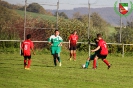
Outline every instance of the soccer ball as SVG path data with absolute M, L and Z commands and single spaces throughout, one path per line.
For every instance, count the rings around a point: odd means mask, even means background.
M 83 63 L 82 68 L 85 68 L 85 64 L 84 65 Z

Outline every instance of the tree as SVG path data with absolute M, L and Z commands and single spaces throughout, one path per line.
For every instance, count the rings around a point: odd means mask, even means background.
M 60 15 L 58 16 L 64 17 L 62 18 L 68 19 L 68 17 L 64 12 L 62 12 L 58 14 Z
M 0 1 L 0 5 L 7 8 L 12 9 L 19 9 L 23 7 L 20 5 L 9 4 L 8 2 L 4 1 Z
M 80 12 L 77 12 L 73 14 L 73 18 L 77 19 L 81 18 L 82 14 L 81 16 Z
M 59 12 L 58 14 L 61 18 L 62 17 L 66 19 L 68 19 L 68 16 L 63 12 Z M 57 16 L 57 11 L 54 13 L 54 16 Z
M 46 11 L 42 6 L 37 3 L 31 3 L 33 4 L 29 4 L 27 8 L 27 11 L 32 12 L 44 14 L 46 13 Z

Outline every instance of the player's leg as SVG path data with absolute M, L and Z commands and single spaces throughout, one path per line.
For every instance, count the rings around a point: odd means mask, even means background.
M 54 65 L 57 66 L 56 59 L 56 54 L 53 54 Z
M 31 62 L 31 56 L 32 55 L 28 56 L 28 63 L 27 68 L 30 68 Z
M 75 62 L 76 60 L 76 50 L 73 50 L 73 58 Z
M 96 55 L 94 54 L 92 55 L 91 56 L 87 58 L 86 62 L 85 67 L 88 68 L 89 64 L 92 59 L 93 61 Z
M 57 66 L 56 59 L 57 59 L 56 56 L 56 47 L 51 47 L 51 53 L 53 56 L 54 65 Z
M 94 60 L 93 61 L 93 69 L 96 69 L 96 64 L 98 57 L 99 56 L 95 56 Z
M 28 57 L 24 56 L 24 68 L 27 68 L 27 58 Z
M 70 56 L 69 60 L 71 61 L 73 56 L 73 51 L 74 50 L 70 49 Z
M 73 56 L 75 62 L 76 60 L 76 46 L 77 45 L 73 46 Z
M 102 61 L 108 66 L 108 70 L 109 69 L 111 65 L 110 64 L 108 61 L 109 60 L 106 60 L 107 55 L 105 55 L 102 57 Z
M 59 66 L 61 66 L 61 61 L 60 57 L 61 47 L 57 47 L 56 51 L 56 55 L 57 59 L 59 62 Z
M 89 56 L 86 61 L 85 68 L 88 68 L 90 60 Z

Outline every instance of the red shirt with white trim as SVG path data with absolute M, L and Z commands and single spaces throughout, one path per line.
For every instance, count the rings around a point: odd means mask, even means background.
M 107 55 L 108 54 L 108 50 L 106 42 L 102 39 L 100 39 L 98 43 L 98 46 L 100 46 L 100 54 L 103 55 Z
M 33 48 L 33 42 L 30 40 L 26 40 L 21 44 L 21 48 L 22 46 L 24 56 L 30 56 L 31 54 L 30 49 Z
M 70 45 L 76 45 L 78 40 L 78 35 L 71 34 L 69 37 L 70 43 Z

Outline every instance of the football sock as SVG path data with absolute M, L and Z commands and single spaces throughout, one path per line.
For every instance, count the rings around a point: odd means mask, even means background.
M 57 58 L 60 63 L 61 61 L 59 55 Z
M 85 66 L 87 69 L 89 65 L 89 61 L 87 59 Z
M 26 65 L 27 60 L 24 59 L 24 68 L 25 68 L 27 64 Z
M 72 58 L 72 53 L 70 53 L 70 58 Z
M 28 66 L 26 67 L 30 68 L 31 61 L 32 60 L 28 59 Z
M 96 68 L 96 64 L 97 60 L 95 58 L 93 61 L 93 68 Z
M 53 58 L 55 67 L 57 65 L 56 62 L 56 55 L 54 53 Z
M 110 66 L 109 62 L 105 59 L 103 59 L 103 62 L 108 66 Z
M 98 65 L 98 61 L 96 61 L 96 68 Z
M 76 60 L 76 53 L 73 53 L 74 60 Z

